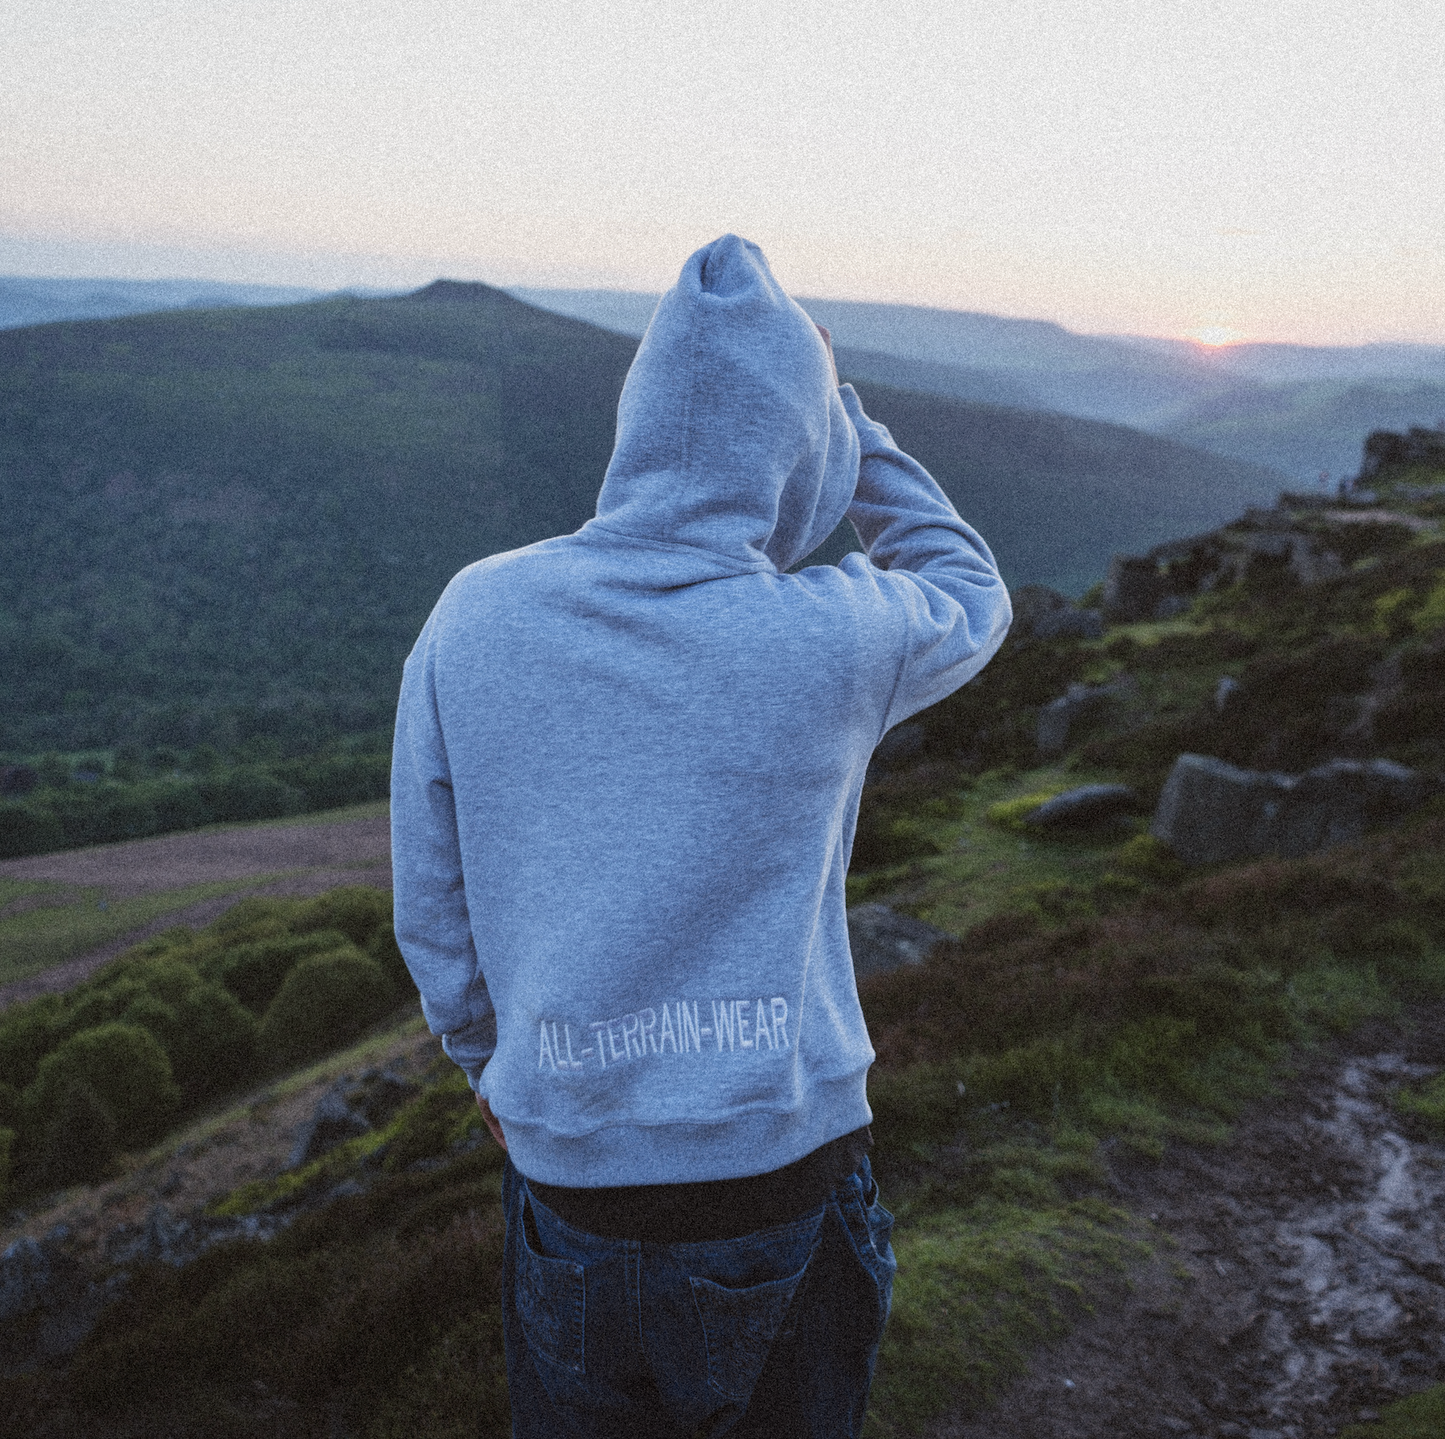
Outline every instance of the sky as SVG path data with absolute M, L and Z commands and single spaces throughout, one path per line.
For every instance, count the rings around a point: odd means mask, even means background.
M 439 275 L 507 284 L 665 289 L 690 251 L 728 229 L 757 240 L 794 294 L 932 305 L 1056 320 L 1080 331 L 1342 343 L 1445 340 L 1445 4 L 1431 0 L 737 0 L 505 0 L 3 0 L 0 58 L 0 273 L 218 279 L 330 287 L 420 285 Z

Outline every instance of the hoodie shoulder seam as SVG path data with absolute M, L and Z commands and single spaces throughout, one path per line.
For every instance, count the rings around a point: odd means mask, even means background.
M 639 535 L 612 525 L 595 517 L 583 528 L 599 530 L 643 547 L 674 553 L 694 555 L 701 554 L 717 560 L 731 567 L 738 573 L 777 573 L 775 567 L 765 559 L 754 561 L 741 560 L 737 555 L 714 550 L 703 546 L 659 540 L 648 536 Z

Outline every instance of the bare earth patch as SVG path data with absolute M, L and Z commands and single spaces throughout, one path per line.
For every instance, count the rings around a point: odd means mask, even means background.
M 175 925 L 199 926 L 209 922 L 247 895 L 307 896 L 349 883 L 391 888 L 389 816 L 384 814 L 330 821 L 302 820 L 175 834 L 0 862 L 0 878 L 65 886 L 67 890 L 101 892 L 114 902 L 204 884 L 256 878 L 255 884 L 178 909 L 64 962 L 0 987 L 0 1009 L 43 993 L 69 989 L 134 943 Z M 56 902 L 50 897 L 27 901 L 31 908 Z
M 1176 1149 L 1160 1166 L 1115 1160 L 1117 1201 L 1154 1220 L 1164 1244 L 1125 1302 L 1084 1321 L 1068 1339 L 1036 1355 L 1031 1372 L 972 1423 L 947 1418 L 930 1431 L 935 1439 L 1325 1439 L 1391 1401 L 1445 1380 L 1445 1146 L 1404 1125 L 1388 1104 L 1393 1088 L 1439 1071 L 1445 1063 L 1445 1017 L 1437 1015 L 1407 1036 L 1381 1027 L 1359 1034 L 1345 1051 L 1314 1064 L 1246 1118 L 1223 1148 Z

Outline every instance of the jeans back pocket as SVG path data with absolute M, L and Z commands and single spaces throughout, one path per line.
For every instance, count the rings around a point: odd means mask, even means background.
M 584 1336 L 585 1320 L 584 1265 L 541 1253 L 529 1196 L 524 1195 L 518 1251 L 515 1300 L 517 1311 L 533 1353 L 573 1375 L 580 1376 L 585 1372 Z
M 780 1279 L 735 1289 L 702 1277 L 690 1276 L 692 1293 L 704 1334 L 709 1385 L 726 1400 L 745 1402 L 751 1394 L 813 1255 L 796 1273 Z

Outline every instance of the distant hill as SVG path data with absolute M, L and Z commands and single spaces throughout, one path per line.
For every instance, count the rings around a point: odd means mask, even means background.
M 613 441 L 616 399 L 636 344 L 631 339 L 527 305 L 486 285 L 439 282 L 405 298 L 335 299 L 273 308 L 185 311 L 0 332 L 0 511 L 0 751 L 72 748 L 130 738 L 154 744 L 231 743 L 252 734 L 351 732 L 387 723 L 402 659 L 446 579 L 476 557 L 576 528 L 590 516 Z M 1271 499 L 1279 477 L 1116 427 L 881 388 L 859 374 L 864 394 L 904 444 L 919 454 L 987 535 L 1012 582 L 1040 581 L 1074 592 L 1100 576 L 1109 554 L 1224 521 L 1245 501 Z
M 914 306 L 803 299 L 804 308 L 832 332 L 840 361 L 859 377 L 928 393 L 1046 410 L 1148 430 L 1225 456 L 1279 469 L 1296 483 L 1313 484 L 1323 470 L 1336 479 L 1353 473 L 1364 439 L 1370 431 L 1432 424 L 1445 415 L 1439 395 L 1445 384 L 1445 346 L 1383 344 L 1335 347 L 1253 343 L 1207 348 L 1182 340 L 1123 335 L 1085 336 L 1048 322 Z M 658 297 L 614 290 L 532 290 L 515 292 L 538 304 L 625 333 L 641 335 Z
M 1265 463 L 1309 486 L 1324 472 L 1332 483 L 1357 473 L 1362 437 L 1379 428 L 1398 431 L 1445 423 L 1445 379 L 1435 383 L 1407 380 L 1365 382 L 1325 380 L 1232 390 L 1195 406 L 1162 430 L 1171 438 L 1223 455 Z
M 322 293 L 313 289 L 191 280 L 144 281 L 119 279 L 0 277 L 0 329 L 78 319 L 95 319 L 186 308 L 291 304 L 318 298 Z
M 1100 579 L 1109 555 L 1124 550 L 1122 535 L 1149 535 L 1145 548 L 1169 538 L 1210 528 L 1246 505 L 1271 503 L 1281 487 L 1279 475 L 1248 464 L 1234 463 L 1126 427 L 916 394 L 859 380 L 856 386 L 869 414 L 888 425 L 897 440 L 932 472 L 963 514 L 989 541 L 1011 586 L 1041 582 L 1075 596 Z M 856 547 L 850 533 L 836 533 L 821 556 L 835 560 L 845 548 Z

